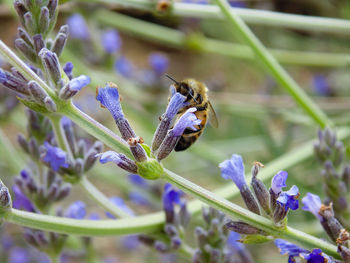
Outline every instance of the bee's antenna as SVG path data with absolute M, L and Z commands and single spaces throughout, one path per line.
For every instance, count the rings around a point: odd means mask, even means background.
M 173 78 L 167 74 L 164 75 L 176 84 L 179 85 L 180 83 Z

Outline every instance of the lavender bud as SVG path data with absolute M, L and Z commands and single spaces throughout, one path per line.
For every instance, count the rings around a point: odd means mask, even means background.
M 156 241 L 152 238 L 148 236 L 144 235 L 139 235 L 138 238 L 138 240 L 142 243 L 147 246 L 151 246 L 153 247 L 155 242 Z
M 35 62 L 36 60 L 36 54 L 33 48 L 26 43 L 23 39 L 19 38 L 15 40 L 15 46 L 25 57 L 31 61 Z
M 29 141 L 28 146 L 30 155 L 36 159 L 39 159 L 40 158 L 39 147 L 39 146 L 35 138 L 33 136 Z
M 60 201 L 67 197 L 68 196 L 70 192 L 71 186 L 70 184 L 65 184 L 64 186 L 60 188 L 59 193 L 58 193 L 55 201 Z
M 34 236 L 35 239 L 40 247 L 44 247 L 48 245 L 48 241 L 44 233 L 45 232 L 39 231 L 37 231 Z
M 204 256 L 203 253 L 200 249 L 196 249 L 193 255 L 192 260 L 193 263 L 202 263 L 207 262 L 204 260 Z
M 27 229 L 26 228 L 23 234 L 23 237 L 26 242 L 30 245 L 34 246 L 35 247 L 39 247 L 39 245 L 35 238 L 34 239 L 34 235 L 32 231 L 33 230 Z
M 27 153 L 29 153 L 29 147 L 27 142 L 23 134 L 18 134 L 17 139 L 18 142 L 22 149 Z
M 335 144 L 337 139 L 336 138 L 336 134 L 332 132 L 333 131 L 329 128 L 326 128 L 325 131 L 324 136 L 325 140 L 329 147 L 333 147 Z
M 125 156 L 124 154 L 118 153 L 112 151 L 108 151 L 100 154 L 97 154 L 96 157 L 100 157 L 100 162 L 103 164 L 108 162 L 112 162 L 116 163 L 119 167 L 131 173 L 137 173 L 137 167 L 134 161 L 133 161 Z
M 237 221 L 231 221 L 226 224 L 225 225 L 226 228 L 232 231 L 236 232 L 240 234 L 248 235 L 257 234 L 261 234 L 262 232 L 261 230 L 250 225 L 246 223 Z
M 47 200 L 51 200 L 49 201 L 53 200 L 52 201 L 56 199 L 58 191 L 58 185 L 55 183 L 54 183 L 48 188 L 47 195 Z
M 60 33 L 56 36 L 56 37 L 53 43 L 51 50 L 55 53 L 56 53 L 58 57 L 60 56 L 66 44 L 67 38 L 68 38 L 66 34 Z
M 34 48 L 37 54 L 41 51 L 41 49 L 45 48 L 45 43 L 41 34 L 37 34 L 33 36 L 33 40 Z
M 254 196 L 251 191 L 247 185 L 243 185 L 240 189 L 240 193 L 248 209 L 253 212 L 259 215 L 260 215 L 260 210 L 257 202 Z
M 167 252 L 168 250 L 168 248 L 166 244 L 160 241 L 156 241 L 154 245 L 154 247 L 158 252 L 163 253 Z
M 24 20 L 23 18 L 25 13 L 28 11 L 24 5 L 21 0 L 15 0 L 14 3 L 14 7 L 17 13 L 19 18 L 20 18 L 22 24 L 24 24 Z
M 175 236 L 171 238 L 171 248 L 174 249 L 179 249 L 181 247 L 182 241 L 180 237 L 176 236 Z
M 219 263 L 221 262 L 220 258 L 221 260 L 221 251 L 218 249 L 212 249 L 210 253 L 210 263 Z
M 344 156 L 345 149 L 343 143 L 339 141 L 338 140 L 335 144 L 334 149 L 334 166 L 337 167 L 342 163 Z
M 343 170 L 342 179 L 345 184 L 348 190 L 349 188 L 350 190 L 350 165 L 346 165 Z
M 56 16 L 55 15 L 57 8 L 58 4 L 58 0 L 49 0 L 47 6 L 47 7 L 49 11 L 49 18 L 52 19 Z
M 256 161 L 252 169 L 252 178 L 251 185 L 260 205 L 269 216 L 271 214 L 270 205 L 270 196 L 269 192 L 263 182 L 257 178 L 257 175 L 261 166 L 262 167 L 264 166 L 260 163 Z
M 79 158 L 75 160 L 74 169 L 77 175 L 80 176 L 83 174 L 84 168 L 84 161 L 80 158 Z
M 277 202 L 276 207 L 274 211 L 273 218 L 275 223 L 278 223 L 282 221 L 286 216 L 288 212 L 288 210 L 284 208 L 284 206 Z
M 1 215 L 4 211 L 4 209 L 8 209 L 12 206 L 12 202 L 11 197 L 9 191 L 7 187 L 3 185 L 0 189 L 0 207 L 1 205 L 0 211 Z
M 22 39 L 31 47 L 33 47 L 33 44 L 30 36 L 25 30 L 20 27 L 18 27 L 18 36 Z
M 80 139 L 77 144 L 77 155 L 80 156 L 85 156 L 85 155 L 87 151 L 87 147 L 86 142 L 82 139 Z
M 63 69 L 67 76 L 70 80 L 73 78 L 73 73 L 72 73 L 74 65 L 73 67 L 73 64 L 70 62 L 68 62 L 64 65 Z
M 59 97 L 64 100 L 67 100 L 71 98 L 77 94 L 81 89 L 89 84 L 91 80 L 90 81 L 90 77 L 83 75 L 73 79 L 66 85 L 60 90 Z
M 29 33 L 33 35 L 33 34 L 37 33 L 34 31 L 36 31 L 35 29 L 35 25 L 32 14 L 31 12 L 27 12 L 23 15 L 24 21 L 24 25 L 26 29 Z
M 188 212 L 186 204 L 185 204 L 181 206 L 180 209 L 179 213 L 180 223 L 183 227 L 186 227 L 189 223 L 191 218 L 191 214 Z
M 84 164 L 84 171 L 87 171 L 92 168 L 92 167 L 97 159 L 96 155 L 99 153 L 96 149 L 92 148 L 87 152 L 87 153 L 85 157 Z
M 23 80 L 15 76 L 8 72 L 4 71 L 0 68 L 0 85 L 2 85 L 7 88 L 17 92 L 25 95 L 29 95 L 29 92 L 27 87 L 27 83 Z
M 338 245 L 338 253 L 340 253 L 340 255 L 344 263 L 350 263 L 350 249 L 345 246 Z
M 46 174 L 46 186 L 47 188 L 55 181 L 56 177 L 56 176 L 55 172 L 50 169 L 49 169 Z
M 147 155 L 143 147 L 138 143 L 135 146 L 135 143 L 131 142 L 134 138 L 129 138 L 128 143 L 130 145 L 130 149 L 134 157 L 137 162 L 143 162 L 147 160 Z M 143 143 L 143 138 L 142 141 Z
M 206 231 L 201 227 L 197 226 L 195 229 L 195 235 L 197 239 L 198 245 L 198 247 L 203 250 L 208 241 L 208 235 L 207 231 Z
M 28 82 L 28 88 L 30 93 L 35 100 L 36 101 L 40 103 L 44 103 L 45 98 L 49 96 L 48 95 L 44 89 L 36 82 L 32 80 Z
M 44 99 L 44 103 L 47 109 L 51 112 L 55 112 L 57 111 L 57 107 L 54 101 L 48 96 Z
M 49 75 L 55 84 L 58 84 L 61 79 L 60 65 L 59 62 L 57 55 L 54 53 L 45 48 L 40 51 L 39 55 L 42 61 L 42 63 L 46 71 Z
M 178 236 L 179 233 L 178 232 L 177 227 L 176 229 L 175 225 L 167 223 L 164 228 L 165 233 L 170 236 L 172 237 L 174 236 Z
M 46 33 L 49 27 L 50 22 L 49 13 L 49 9 L 45 6 L 41 8 L 40 13 L 38 27 L 39 25 L 38 31 L 44 33 Z

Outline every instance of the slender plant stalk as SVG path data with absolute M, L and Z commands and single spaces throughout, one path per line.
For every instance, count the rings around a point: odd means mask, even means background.
M 118 218 L 127 218 L 131 216 L 115 205 L 98 189 L 85 177 L 87 176 L 83 176 L 80 181 L 80 184 L 89 196 L 114 216 Z
M 289 75 L 269 52 L 260 41 L 252 32 L 238 15 L 233 10 L 232 13 L 230 7 L 226 0 L 215 0 L 230 24 L 232 25 L 232 29 L 238 32 L 238 35 L 244 39 L 254 51 L 257 56 L 272 74 L 280 85 L 286 89 L 286 90 L 294 99 L 314 120 L 318 124 L 323 128 L 327 126 L 332 126 L 332 122 L 318 106 L 308 97 L 306 93 Z
M 202 36 L 191 37 L 180 31 L 124 15 L 106 10 L 101 10 L 95 13 L 96 20 L 105 25 L 116 27 L 119 30 L 130 34 L 135 34 L 140 37 L 159 43 L 159 42 L 177 48 L 193 47 L 201 52 L 225 56 L 236 59 L 241 59 L 254 60 L 255 56 L 254 52 L 249 46 L 231 43 Z M 284 64 L 308 66 L 327 67 L 347 67 L 350 63 L 350 56 L 347 54 L 338 54 L 314 52 L 295 51 L 291 51 L 276 49 L 269 49 L 279 62 Z
M 115 205 L 100 191 L 86 178 L 84 174 L 80 180 L 80 185 L 90 197 L 94 200 L 114 216 L 118 218 L 125 218 L 131 216 L 126 213 L 121 209 Z M 58 144 L 60 148 L 69 153 L 71 159 L 74 158 L 73 154 L 70 149 L 67 139 L 62 128 L 61 121 L 60 123 L 61 117 L 60 115 L 48 115 L 51 121 L 54 133 Z
M 305 31 L 320 32 L 335 34 L 336 33 L 348 35 L 350 34 L 350 21 L 343 19 L 332 18 L 311 16 L 290 14 L 264 10 L 260 10 L 248 8 L 242 8 L 230 7 L 231 12 L 235 12 L 239 17 L 247 23 L 252 25 L 267 26 L 275 27 L 279 28 L 283 27 L 292 29 L 296 29 Z M 171 14 L 176 16 L 209 19 L 215 18 L 220 19 L 224 19 L 225 17 L 217 6 L 213 5 L 208 5 L 185 3 L 175 3 L 172 5 Z M 151 12 L 155 12 L 155 4 L 148 0 L 81 0 L 87 2 L 99 2 L 113 4 L 117 4 L 126 7 L 132 7 L 137 9 Z

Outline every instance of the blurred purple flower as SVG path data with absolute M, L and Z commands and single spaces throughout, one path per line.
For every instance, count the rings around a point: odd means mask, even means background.
M 85 203 L 79 200 L 74 202 L 66 209 L 65 216 L 74 219 L 82 219 L 85 217 L 86 213 L 86 207 Z
M 30 212 L 36 212 L 32 203 L 23 193 L 19 187 L 15 184 L 16 185 L 13 185 L 12 189 L 14 193 L 14 198 L 15 196 L 13 203 L 13 208 L 17 209 L 21 209 Z
M 242 8 L 246 8 L 247 6 L 245 2 L 244 1 L 230 0 L 229 3 L 231 7 Z
M 150 204 L 149 200 L 143 195 L 140 193 L 136 191 L 131 191 L 129 194 L 129 199 L 135 204 L 142 206 L 149 206 Z
M 322 203 L 319 196 L 315 195 L 311 193 L 307 193 L 307 194 L 302 200 L 303 205 L 305 205 L 302 208 L 303 210 L 311 212 L 312 214 L 320 220 L 322 220 L 322 217 L 319 213 Z
M 54 171 L 58 171 L 60 167 L 68 168 L 69 164 L 67 162 L 67 154 L 61 149 L 57 147 L 51 146 L 48 142 L 44 142 L 44 145 L 46 149 L 46 152 L 43 158 L 43 161 L 49 164 Z
M 8 263 L 30 263 L 31 261 L 29 252 L 27 249 L 19 247 L 13 247 L 9 253 L 9 256 Z
M 140 246 L 140 242 L 138 238 L 138 235 L 129 235 L 125 237 L 123 237 L 122 241 L 124 248 L 125 248 L 130 251 L 130 250 L 134 250 L 136 249 Z
M 13 239 L 11 236 L 6 234 L 7 233 L 2 233 L 1 240 L 1 244 L 2 248 L 4 251 L 8 251 L 13 245 L 14 244 Z
M 119 34 L 117 30 L 113 29 L 111 29 L 104 32 L 101 37 L 101 42 L 104 49 L 106 53 L 111 54 L 116 52 L 120 50 L 122 42 Z
M 134 211 L 133 213 L 132 209 L 127 206 L 122 198 L 115 196 L 108 199 L 119 208 L 123 211 L 131 216 L 134 216 Z M 110 218 L 116 218 L 109 212 L 105 212 L 106 215 Z
M 134 66 L 130 60 L 123 56 L 121 56 L 116 60 L 115 64 L 115 68 L 118 73 L 123 76 L 128 78 L 132 77 L 134 70 Z
M 129 174 L 128 177 L 129 181 L 133 184 L 139 187 L 144 188 L 148 188 L 149 186 L 148 181 L 143 178 L 139 175 L 137 174 Z
M 313 76 L 312 81 L 312 86 L 315 93 L 321 96 L 326 96 L 330 95 L 331 91 L 331 89 L 328 81 L 326 77 L 322 75 L 318 74 L 317 74 Z
M 184 194 L 181 190 L 175 189 L 171 184 L 167 183 L 166 185 L 165 183 L 163 195 L 162 197 L 164 210 L 171 213 L 174 211 L 174 205 L 177 204 L 181 206 L 185 204 L 185 203 L 181 198 Z
M 167 70 L 169 66 L 169 59 L 164 54 L 158 53 L 153 53 L 149 55 L 148 61 L 151 67 L 155 73 L 159 76 L 164 74 Z
M 84 17 L 79 14 L 74 14 L 67 19 L 67 25 L 68 23 L 70 33 L 69 34 L 72 38 L 84 40 L 86 40 L 90 39 L 90 34 L 85 20 Z

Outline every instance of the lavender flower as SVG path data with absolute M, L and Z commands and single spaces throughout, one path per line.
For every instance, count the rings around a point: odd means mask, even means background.
M 331 89 L 328 81 L 326 77 L 322 75 L 318 74 L 312 78 L 312 83 L 313 89 L 315 92 L 317 94 L 321 96 L 326 96 L 330 95 L 331 91 Z
M 128 177 L 129 181 L 136 186 L 143 188 L 148 188 L 149 186 L 148 182 L 144 178 L 137 174 L 130 174 Z
M 162 196 L 163 206 L 166 216 L 166 222 L 173 222 L 175 214 L 174 208 L 175 204 L 182 206 L 185 204 L 182 198 L 184 194 L 181 190 L 175 189 L 171 184 L 167 183 L 164 187 L 163 195 Z
M 90 39 L 90 35 L 89 30 L 86 23 L 85 19 L 79 14 L 74 14 L 67 19 L 67 23 L 69 27 L 70 31 L 70 35 L 72 38 L 84 40 L 88 40 Z
M 123 246 L 129 251 L 135 250 L 140 246 L 140 242 L 138 236 L 139 235 L 128 235 L 122 239 Z
M 289 256 L 288 261 L 290 263 L 295 262 L 295 257 L 301 257 L 306 260 L 307 260 L 307 263 L 322 263 L 326 262 L 329 263 L 333 263 L 334 261 L 332 258 L 327 255 L 323 253 L 321 249 L 313 249 L 311 252 L 285 240 L 281 239 L 277 239 L 275 240 L 275 244 L 280 250 L 280 254 L 285 255 L 285 254 Z
M 63 70 L 70 80 L 71 79 L 73 78 L 73 74 L 72 74 L 74 66 L 73 63 L 69 62 L 68 62 L 63 66 Z
M 79 200 L 71 204 L 67 209 L 65 213 L 65 216 L 70 218 L 77 219 L 83 219 L 86 215 L 86 207 L 85 203 Z
M 9 256 L 8 263 L 29 263 L 31 262 L 30 257 L 29 251 L 27 249 L 19 247 L 13 247 L 9 253 Z
M 311 212 L 312 214 L 320 220 L 322 220 L 322 216 L 319 213 L 322 204 L 319 196 L 315 195 L 311 193 L 307 193 L 307 195 L 302 199 L 302 203 L 305 205 L 302 208 L 303 210 Z
M 225 161 L 219 164 L 221 171 L 221 175 L 224 179 L 228 180 L 232 180 L 236 185 L 240 191 L 242 197 L 248 209 L 256 214 L 260 214 L 260 209 L 256 200 L 246 183 L 244 172 L 244 166 L 242 158 L 240 155 L 233 154 L 231 159 Z
M 143 195 L 140 193 L 136 191 L 131 191 L 129 194 L 129 199 L 134 203 L 141 206 L 148 206 L 150 205 L 150 201 Z
M 85 75 L 81 75 L 81 76 L 72 79 L 61 89 L 59 93 L 59 97 L 64 100 L 67 100 L 71 98 L 77 94 L 81 89 L 91 83 L 91 78 Z
M 159 148 L 157 156 L 157 160 L 159 161 L 167 157 L 175 147 L 184 131 L 188 128 L 192 130 L 197 130 L 196 126 L 200 124 L 201 120 L 197 118 L 195 114 L 192 112 L 196 112 L 196 108 L 189 108 L 177 121 L 172 129 L 168 131 L 168 132 L 165 138 L 161 144 Z
M 115 70 L 121 75 L 128 78 L 132 77 L 133 73 L 135 69 L 134 66 L 130 60 L 123 56 L 121 56 L 116 60 L 115 65 Z
M 13 208 L 20 209 L 22 209 L 29 212 L 35 212 L 35 209 L 32 203 L 23 193 L 19 187 L 15 184 L 14 186 L 13 184 L 12 190 L 14 194 L 15 197 L 13 203 Z
M 286 187 L 286 182 L 288 175 L 289 174 L 285 171 L 280 171 L 272 178 L 271 187 L 271 188 L 275 195 L 279 195 L 282 190 L 282 188 Z
M 112 196 L 109 200 L 115 205 L 127 214 L 131 215 L 129 216 L 134 216 L 134 212 L 127 206 L 122 198 L 115 196 L 113 198 Z M 107 212 L 106 211 L 106 215 L 110 218 L 114 219 L 115 218 L 111 213 Z
M 152 142 L 152 151 L 156 151 L 159 147 L 164 139 L 170 127 L 172 121 L 175 116 L 180 109 L 184 107 L 188 103 L 185 103 L 186 97 L 175 91 L 175 89 L 173 85 L 172 84 L 171 89 L 173 94 L 170 100 L 165 113 L 162 115 L 161 120 L 154 135 Z
M 101 38 L 101 42 L 104 49 L 106 53 L 111 54 L 116 52 L 120 50 L 122 42 L 119 34 L 117 30 L 111 29 L 104 32 Z
M 299 200 L 297 199 L 299 196 L 299 191 L 297 186 L 293 185 L 290 190 L 289 190 L 286 192 L 282 192 L 278 198 L 277 197 L 277 202 L 283 206 L 285 210 L 291 209 L 294 210 L 298 209 L 299 205 Z
M 160 53 L 153 53 L 149 56 L 148 61 L 152 68 L 155 73 L 159 76 L 163 75 L 167 70 L 169 65 L 169 59 L 164 55 Z
M 96 157 L 100 157 L 100 161 L 103 165 L 104 164 L 108 162 L 113 162 L 119 166 L 121 168 L 127 171 L 132 173 L 136 173 L 137 171 L 137 167 L 134 161 L 128 158 L 123 154 L 114 152 L 115 151 L 109 151 L 99 154 L 97 154 Z
M 244 166 L 242 158 L 240 155 L 233 154 L 230 160 L 226 160 L 218 165 L 221 170 L 221 175 L 224 179 L 233 181 L 239 189 L 240 189 L 247 184 L 246 183 L 244 172 Z
M 111 84 L 112 83 L 108 83 L 104 88 L 99 88 L 98 91 L 96 98 L 101 104 L 103 106 L 108 109 L 115 120 L 116 122 L 120 119 L 124 118 L 124 116 L 120 103 L 120 99 L 118 90 L 116 86 Z
M 46 152 L 42 158 L 43 161 L 49 164 L 54 171 L 58 171 L 60 167 L 67 168 L 69 167 L 69 164 L 67 162 L 67 154 L 61 149 L 57 147 L 52 146 L 47 142 L 45 142 L 44 145 L 46 149 Z

